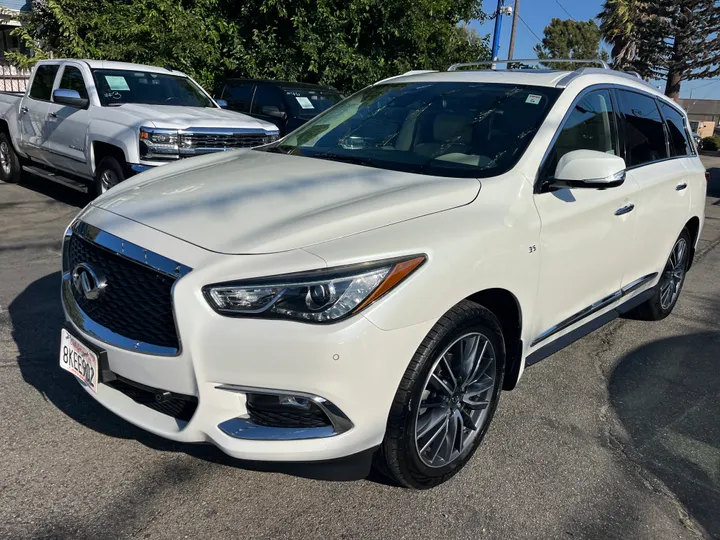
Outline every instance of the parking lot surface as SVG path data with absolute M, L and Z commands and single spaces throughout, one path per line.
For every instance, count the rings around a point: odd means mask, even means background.
M 720 303 L 720 158 L 703 158 L 712 173 L 707 202 L 707 219 L 697 258 L 674 314 L 660 323 L 618 320 L 528 370 L 515 391 L 504 393 L 486 440 L 467 467 L 450 482 L 428 492 L 414 492 L 387 485 L 379 476 L 352 480 L 357 471 L 341 466 L 273 465 L 234 461 L 208 445 L 181 445 L 147 434 L 106 411 L 87 396 L 71 376 L 58 368 L 57 351 L 63 318 L 59 298 L 60 239 L 64 229 L 86 201 L 72 192 L 30 177 L 21 185 L 0 184 L 0 538 L 119 538 L 581 538 L 664 539 L 720 537 Z

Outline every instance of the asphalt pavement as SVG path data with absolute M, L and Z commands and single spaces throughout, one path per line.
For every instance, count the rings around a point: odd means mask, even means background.
M 618 320 L 528 370 L 515 392 L 505 392 L 485 442 L 462 473 L 438 489 L 419 493 L 390 486 L 377 476 L 360 479 L 358 471 L 346 466 L 272 465 L 233 461 L 210 445 L 179 445 L 143 432 L 98 406 L 57 363 L 59 332 L 63 320 L 59 297 L 60 238 L 65 227 L 86 201 L 66 189 L 32 178 L 20 185 L 0 184 L 0 504 L 0 538 L 98 539 L 103 538 L 330 538 L 649 539 L 720 538 L 720 243 L 720 158 L 704 158 L 713 175 L 708 191 L 706 224 L 697 258 L 674 314 L 660 323 Z

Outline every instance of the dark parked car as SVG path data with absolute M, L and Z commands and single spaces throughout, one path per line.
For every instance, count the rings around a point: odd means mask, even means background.
M 280 130 L 281 137 L 292 131 L 325 110 L 331 107 L 342 99 L 342 95 L 333 89 L 317 85 L 304 83 L 237 79 L 227 79 L 215 91 L 215 98 L 226 102 L 228 109 L 250 115 L 276 124 Z

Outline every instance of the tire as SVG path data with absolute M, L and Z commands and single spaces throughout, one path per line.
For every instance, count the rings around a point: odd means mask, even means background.
M 688 229 L 684 228 L 674 245 L 663 269 L 658 283 L 655 287 L 653 296 L 633 310 L 628 313 L 628 317 L 642 320 L 657 321 L 664 319 L 672 312 L 679 298 L 685 279 L 690 260 L 691 246 L 691 236 Z M 684 249 L 678 261 L 678 249 Z M 673 289 L 669 298 L 668 295 L 668 285 Z
M 391 407 L 385 439 L 375 457 L 375 468 L 402 486 L 414 489 L 426 489 L 434 487 L 448 480 L 461 470 L 479 446 L 490 424 L 498 403 L 505 367 L 505 345 L 499 322 L 490 311 L 472 301 L 462 301 L 442 317 L 425 338 L 414 355 L 403 377 Z M 473 361 L 463 364 L 472 368 L 463 370 L 461 363 L 466 351 L 472 351 L 475 338 L 478 344 Z M 472 383 L 463 390 L 462 375 Z M 435 375 L 445 383 L 446 390 L 435 379 Z M 439 426 L 440 433 L 429 426 Z M 430 404 L 434 407 L 421 407 Z
M 111 156 L 105 156 L 99 163 L 95 173 L 95 195 L 99 196 L 116 185 L 125 180 L 126 177 L 123 168 L 120 164 L 117 159 Z
M 10 183 L 16 183 L 20 181 L 22 173 L 20 159 L 15 151 L 9 136 L 5 133 L 0 133 L 0 179 L 5 182 Z

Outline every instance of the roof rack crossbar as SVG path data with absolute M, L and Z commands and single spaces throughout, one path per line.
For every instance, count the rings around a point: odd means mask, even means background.
M 567 63 L 590 64 L 600 64 L 605 69 L 611 69 L 607 62 L 599 58 L 593 59 L 575 59 L 571 58 L 559 59 L 554 58 L 544 59 L 534 58 L 536 59 L 518 59 L 496 60 L 492 60 L 453 64 L 448 69 L 448 71 L 455 71 L 459 68 L 490 65 L 494 71 L 496 64 L 525 63 Z

